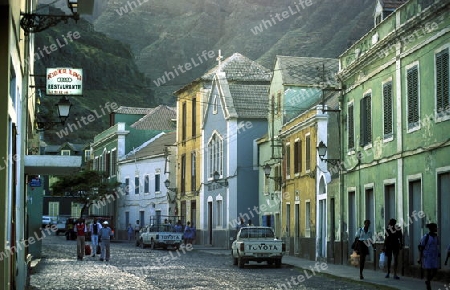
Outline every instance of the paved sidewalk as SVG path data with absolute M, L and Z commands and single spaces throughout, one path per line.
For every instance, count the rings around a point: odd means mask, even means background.
M 327 264 L 327 269 L 321 272 L 329 275 L 362 282 L 389 287 L 396 289 L 408 290 L 417 289 L 417 290 L 426 289 L 425 280 L 409 277 L 400 276 L 400 280 L 394 280 L 392 274 L 390 278 L 385 278 L 385 273 L 380 270 L 376 271 L 366 268 L 363 273 L 364 280 L 359 280 L 359 266 L 358 268 L 351 266 L 343 265 Z M 286 255 L 283 258 L 283 264 L 285 264 L 311 271 L 317 263 L 322 263 Z M 226 255 L 230 255 L 230 250 L 219 248 L 200 246 L 194 246 L 194 249 L 214 254 Z M 450 281 L 447 283 L 432 281 L 431 286 L 433 290 L 450 290 Z

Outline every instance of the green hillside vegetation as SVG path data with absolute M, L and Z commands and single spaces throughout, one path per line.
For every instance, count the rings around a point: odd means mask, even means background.
M 109 116 L 105 108 L 107 102 L 114 102 L 118 105 L 150 107 L 158 105 L 148 87 L 149 80 L 138 69 L 128 45 L 108 37 L 102 33 L 94 31 L 92 24 L 80 19 L 77 23 L 71 20 L 68 24 L 60 24 L 35 35 L 35 52 L 43 51 L 43 58 L 40 54 L 35 61 L 35 74 L 44 76 L 47 68 L 64 67 L 83 68 L 83 96 L 68 97 L 73 104 L 69 118 L 66 123 L 66 129 L 68 124 L 77 124 L 78 120 L 91 114 L 96 110 L 102 117 L 86 125 L 74 127 L 65 138 L 59 138 L 56 133 L 64 127 L 59 125 L 45 131 L 44 140 L 50 144 L 61 144 L 65 141 L 76 143 L 86 143 L 93 139 L 94 135 L 109 127 Z M 61 97 L 53 96 L 45 96 L 45 77 L 36 77 L 36 83 L 42 90 L 41 96 L 40 115 L 46 119 L 54 121 L 58 119 L 55 105 Z M 47 54 L 44 50 L 44 46 L 49 46 L 57 43 L 58 49 Z M 71 42 L 67 37 L 67 33 L 71 31 L 73 33 L 78 32 L 80 36 Z M 50 13 L 61 14 L 61 11 L 53 11 Z M 102 108 L 106 114 L 101 113 Z M 66 38 L 69 43 L 64 43 Z
M 276 55 L 327 57 L 337 57 L 355 41 L 373 27 L 374 0 L 329 0 L 323 1 L 311 0 L 310 6 L 300 7 L 299 1 L 283 0 L 278 1 L 260 0 L 187 0 L 183 1 L 171 0 L 166 1 L 154 0 L 143 1 L 118 0 L 109 2 L 95 22 L 95 29 L 130 45 L 137 58 L 137 64 L 140 70 L 153 80 L 150 85 L 155 94 L 165 100 L 173 99 L 172 92 L 198 77 L 218 63 L 212 58 L 202 65 L 173 79 L 158 87 L 153 81 L 163 76 L 165 72 L 173 71 L 173 66 L 182 65 L 204 50 L 221 50 L 225 58 L 237 51 L 269 68 L 273 67 Z M 279 21 L 275 18 L 275 14 L 290 11 L 287 18 Z M 263 25 L 262 20 L 269 21 L 275 19 L 271 27 L 266 23 L 267 28 Z M 255 26 L 260 26 L 262 31 L 255 34 Z
M 80 33 L 80 38 L 36 61 L 36 74 L 45 74 L 45 68 L 68 66 L 84 69 L 84 97 L 70 97 L 74 104 L 68 123 L 74 122 L 100 108 L 107 102 L 115 102 L 119 105 L 148 107 L 160 104 L 175 105 L 173 92 L 202 75 L 217 64 L 216 57 L 220 48 L 225 59 L 237 51 L 269 68 L 273 68 L 276 55 L 323 57 L 337 57 L 354 42 L 372 28 L 375 0 L 328 0 L 324 1 L 312 0 L 310 6 L 300 7 L 299 1 L 283 0 L 278 1 L 262 0 L 173 0 L 159 1 L 116 0 L 99 3 L 100 9 L 93 18 L 93 24 L 83 20 L 62 24 L 36 34 L 36 49 L 55 42 L 70 31 Z M 44 140 L 50 143 L 61 143 L 65 140 L 77 143 L 86 143 L 108 126 L 109 118 L 105 116 L 60 139 L 53 130 L 46 131 Z M 214 51 L 215 57 L 209 58 L 199 65 L 171 79 L 157 85 L 157 79 L 174 72 L 174 68 L 191 62 L 191 58 L 197 59 L 203 51 Z M 51 112 L 59 98 L 53 97 L 43 97 L 41 112 L 56 119 L 56 112 Z M 295 11 L 280 22 L 275 15 L 284 11 Z M 44 79 L 36 81 L 43 85 Z

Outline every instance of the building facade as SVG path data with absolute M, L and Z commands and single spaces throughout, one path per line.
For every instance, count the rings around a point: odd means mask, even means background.
M 450 130 L 449 91 L 450 1 L 425 1 L 411 0 L 396 10 L 340 56 L 340 78 L 345 89 L 341 106 L 345 124 L 343 132 L 343 154 L 346 170 L 343 176 L 343 192 L 346 222 L 349 236 L 348 241 L 352 241 L 357 228 L 367 219 L 372 220 L 371 229 L 375 234 L 372 240 L 382 242 L 384 236 L 383 232 L 390 218 L 395 218 L 403 230 L 405 247 L 403 251 L 404 270 L 406 274 L 413 274 L 419 270 L 416 262 L 418 258 L 417 246 L 423 234 L 428 232 L 424 225 L 433 221 L 438 224 L 441 241 L 441 253 L 445 253 L 445 247 L 449 244 L 450 216 L 446 208 L 450 201 L 450 145 L 448 137 Z M 349 254 L 351 242 L 345 247 Z M 442 269 L 444 259 L 440 259 Z M 372 261 L 377 261 L 371 256 Z
M 213 77 L 211 91 L 208 97 L 202 124 L 203 168 L 202 173 L 204 181 L 200 191 L 200 217 L 201 239 L 203 243 L 224 247 L 230 247 L 230 237 L 234 236 L 237 223 L 242 218 L 248 223 L 259 225 L 259 219 L 260 211 L 259 207 L 258 190 L 259 167 L 257 155 L 257 139 L 264 135 L 267 129 L 267 92 L 271 75 L 269 70 L 240 54 L 236 53 L 217 65 L 211 73 Z

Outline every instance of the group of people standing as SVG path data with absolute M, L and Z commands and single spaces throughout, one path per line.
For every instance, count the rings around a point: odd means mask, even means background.
M 437 233 L 438 228 L 436 223 L 430 223 L 425 226 L 428 228 L 429 232 L 421 238 L 418 248 L 420 254 L 419 263 L 426 273 L 425 282 L 427 290 L 431 290 L 430 282 L 436 274 L 439 264 L 439 259 L 440 255 L 439 250 L 440 245 Z M 387 272 L 384 278 L 390 278 L 392 261 L 394 261 L 393 268 L 393 279 L 400 279 L 397 274 L 398 260 L 400 251 L 403 247 L 403 234 L 401 228 L 395 219 L 390 219 L 385 232 L 384 242 L 382 251 L 383 251 L 387 260 Z M 359 261 L 359 267 L 360 279 L 364 279 L 363 273 L 366 257 L 369 253 L 369 247 L 373 246 L 374 241 L 373 234 L 369 229 L 371 223 L 369 219 L 364 221 L 364 226 L 358 229 L 355 235 L 355 241 L 352 247 L 360 256 Z M 450 254 L 450 245 L 447 246 L 447 257 L 444 264 L 447 265 Z
M 83 260 L 85 255 L 86 243 L 85 245 L 86 236 L 90 231 L 91 235 L 91 247 L 92 257 L 95 257 L 97 251 L 97 247 L 100 246 L 100 261 L 109 261 L 110 257 L 110 241 L 113 235 L 113 232 L 109 225 L 108 221 L 105 221 L 101 224 L 96 218 L 93 223 L 87 226 L 84 219 L 78 219 L 75 225 L 74 230 L 77 236 L 77 260 Z

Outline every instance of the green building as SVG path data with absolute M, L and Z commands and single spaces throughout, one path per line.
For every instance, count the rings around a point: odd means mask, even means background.
M 384 237 L 383 232 L 390 218 L 395 218 L 404 235 L 404 246 L 399 267 L 405 275 L 413 275 L 418 269 L 418 255 L 417 246 L 422 236 L 429 231 L 424 226 L 432 221 L 438 224 L 441 241 L 441 253 L 445 253 L 445 249 L 450 242 L 450 215 L 448 209 L 450 202 L 450 122 L 449 89 L 450 11 L 450 1 L 430 1 L 410 0 L 388 16 L 340 56 L 340 68 L 339 77 L 345 89 L 341 105 L 343 126 L 342 139 L 342 155 L 345 168 L 343 179 L 343 190 L 346 225 L 349 243 L 345 246 L 349 256 L 351 243 L 358 227 L 362 226 L 364 219 L 371 219 L 371 229 L 380 248 Z M 370 260 L 376 263 L 372 250 Z M 440 265 L 444 269 L 445 254 Z

